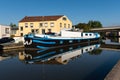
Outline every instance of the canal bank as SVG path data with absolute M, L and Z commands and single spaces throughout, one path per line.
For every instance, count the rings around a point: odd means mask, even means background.
M 120 59 L 115 66 L 113 68 L 108 74 L 105 78 L 104 80 L 120 80 Z
M 24 48 L 24 47 L 23 43 L 4 43 L 6 44 L 1 44 L 0 46 L 0 50 L 10 50 L 17 49 Z

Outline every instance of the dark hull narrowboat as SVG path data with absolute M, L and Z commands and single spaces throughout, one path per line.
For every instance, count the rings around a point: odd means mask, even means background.
M 25 40 L 24 44 L 26 48 L 32 48 L 45 49 L 59 47 L 63 46 L 67 46 L 77 44 L 83 44 L 93 42 L 99 40 L 100 35 L 97 33 L 83 33 L 79 32 L 67 31 L 63 30 L 65 31 L 61 31 L 61 36 L 54 35 L 42 34 L 44 35 L 33 34 L 29 34 L 24 36 L 24 40 Z

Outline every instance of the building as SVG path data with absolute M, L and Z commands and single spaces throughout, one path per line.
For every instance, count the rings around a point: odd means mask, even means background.
M 25 34 L 32 33 L 43 34 L 49 32 L 60 33 L 60 30 L 64 28 L 72 28 L 72 23 L 67 17 L 67 16 L 62 15 L 59 15 L 55 16 L 25 16 L 21 21 L 20 19 L 18 26 L 19 24 L 19 29 L 16 34 L 16 36 L 24 36 Z
M 16 32 L 17 34 L 18 28 L 18 27 L 11 27 L 11 36 L 15 36 Z
M 0 38 L 6 37 L 10 37 L 11 30 L 10 26 L 0 25 Z

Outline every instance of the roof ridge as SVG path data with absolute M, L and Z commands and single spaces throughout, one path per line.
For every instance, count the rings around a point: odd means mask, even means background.
M 55 21 L 61 17 L 65 15 L 54 15 L 52 16 L 26 16 L 21 20 L 18 22 L 29 22 L 42 21 Z

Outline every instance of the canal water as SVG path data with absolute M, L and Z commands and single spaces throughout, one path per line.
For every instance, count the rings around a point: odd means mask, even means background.
M 64 47 L 52 49 L 40 50 L 26 50 L 28 49 L 22 50 L 18 50 L 2 52 L 1 50 L 0 54 L 0 80 L 104 80 L 105 77 L 113 67 L 120 59 L 120 51 L 118 50 L 108 49 L 101 49 L 101 44 L 99 43 L 94 43 L 90 44 L 80 45 L 75 45 Z

